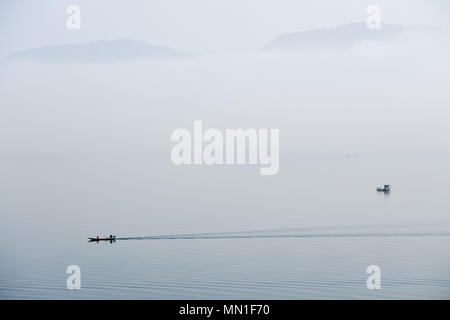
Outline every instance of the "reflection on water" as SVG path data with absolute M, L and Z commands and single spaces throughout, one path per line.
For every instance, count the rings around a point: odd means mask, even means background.
M 97 243 L 104 242 L 114 243 L 116 240 L 117 239 L 109 240 L 94 240 L 90 239 L 92 240 L 88 240 L 88 242 L 93 242 Z
M 380 197 L 384 196 L 382 197 L 389 197 L 389 196 L 391 192 L 390 190 L 385 190 L 387 191 L 377 191 L 377 193 Z

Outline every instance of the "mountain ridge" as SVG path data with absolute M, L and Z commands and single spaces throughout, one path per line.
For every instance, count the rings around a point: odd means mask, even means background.
M 261 50 L 287 50 L 320 49 L 342 49 L 349 48 L 365 41 L 370 41 L 383 42 L 390 41 L 403 34 L 410 32 L 436 31 L 437 29 L 429 27 L 415 26 L 407 26 L 391 24 L 382 24 L 380 29 L 370 29 L 363 23 L 358 22 L 339 25 L 333 28 L 323 28 L 283 34 L 275 38 L 265 46 Z
M 77 44 L 49 46 L 19 51 L 13 53 L 5 58 L 3 61 L 9 61 L 19 59 L 29 59 L 47 62 L 107 62 L 153 58 L 179 58 L 187 55 L 167 47 L 150 44 L 149 43 L 132 39 L 120 38 L 115 40 L 105 41 L 99 41 Z

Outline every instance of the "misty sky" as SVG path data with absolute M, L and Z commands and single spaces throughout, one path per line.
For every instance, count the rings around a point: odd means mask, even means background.
M 366 21 L 366 9 L 369 4 L 378 4 L 382 10 L 382 22 L 434 26 L 446 29 L 450 29 L 450 3 L 445 0 L 343 0 L 339 1 L 331 0 L 310 1 L 288 0 L 229 0 L 225 1 L 195 0 L 185 1 L 181 0 L 149 1 L 131 0 L 127 1 L 111 0 L 50 0 L 42 1 L 20 0 L 1 0 L 0 5 L 0 57 L 4 57 L 16 51 L 43 46 L 122 38 L 132 38 L 170 47 L 184 52 L 191 53 L 242 50 L 261 48 L 279 34 L 323 27 L 333 27 L 343 23 Z M 69 4 L 77 4 L 82 8 L 82 30 L 67 30 L 66 25 L 67 14 L 66 9 Z

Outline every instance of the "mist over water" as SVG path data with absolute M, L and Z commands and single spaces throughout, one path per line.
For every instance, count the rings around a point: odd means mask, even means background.
M 394 43 L 363 43 L 349 50 L 308 50 L 301 52 L 258 51 L 202 55 L 179 59 L 146 59 L 112 63 L 43 63 L 25 59 L 0 63 L 0 239 L 1 243 L 0 298 L 323 298 L 448 298 L 450 258 L 446 250 L 449 244 L 450 138 L 449 46 L 441 38 L 405 36 Z M 192 129 L 194 120 L 201 120 L 206 128 L 280 128 L 280 172 L 272 177 L 259 176 L 259 166 L 175 166 L 170 162 L 171 132 L 178 128 Z M 383 289 L 376 293 L 365 288 L 367 265 L 379 264 L 383 271 Z M 83 291 L 65 289 L 65 268 L 70 264 L 81 265 Z M 117 234 L 117 243 L 87 243 L 87 237 Z M 376 193 L 376 186 L 391 183 L 391 194 Z M 130 241 L 145 238 L 159 241 Z

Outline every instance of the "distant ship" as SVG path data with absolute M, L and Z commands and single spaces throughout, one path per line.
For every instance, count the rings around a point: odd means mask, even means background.
M 391 189 L 391 185 L 387 185 L 387 184 L 383 186 L 381 186 L 381 185 L 376 188 L 377 191 L 382 192 L 389 192 Z

